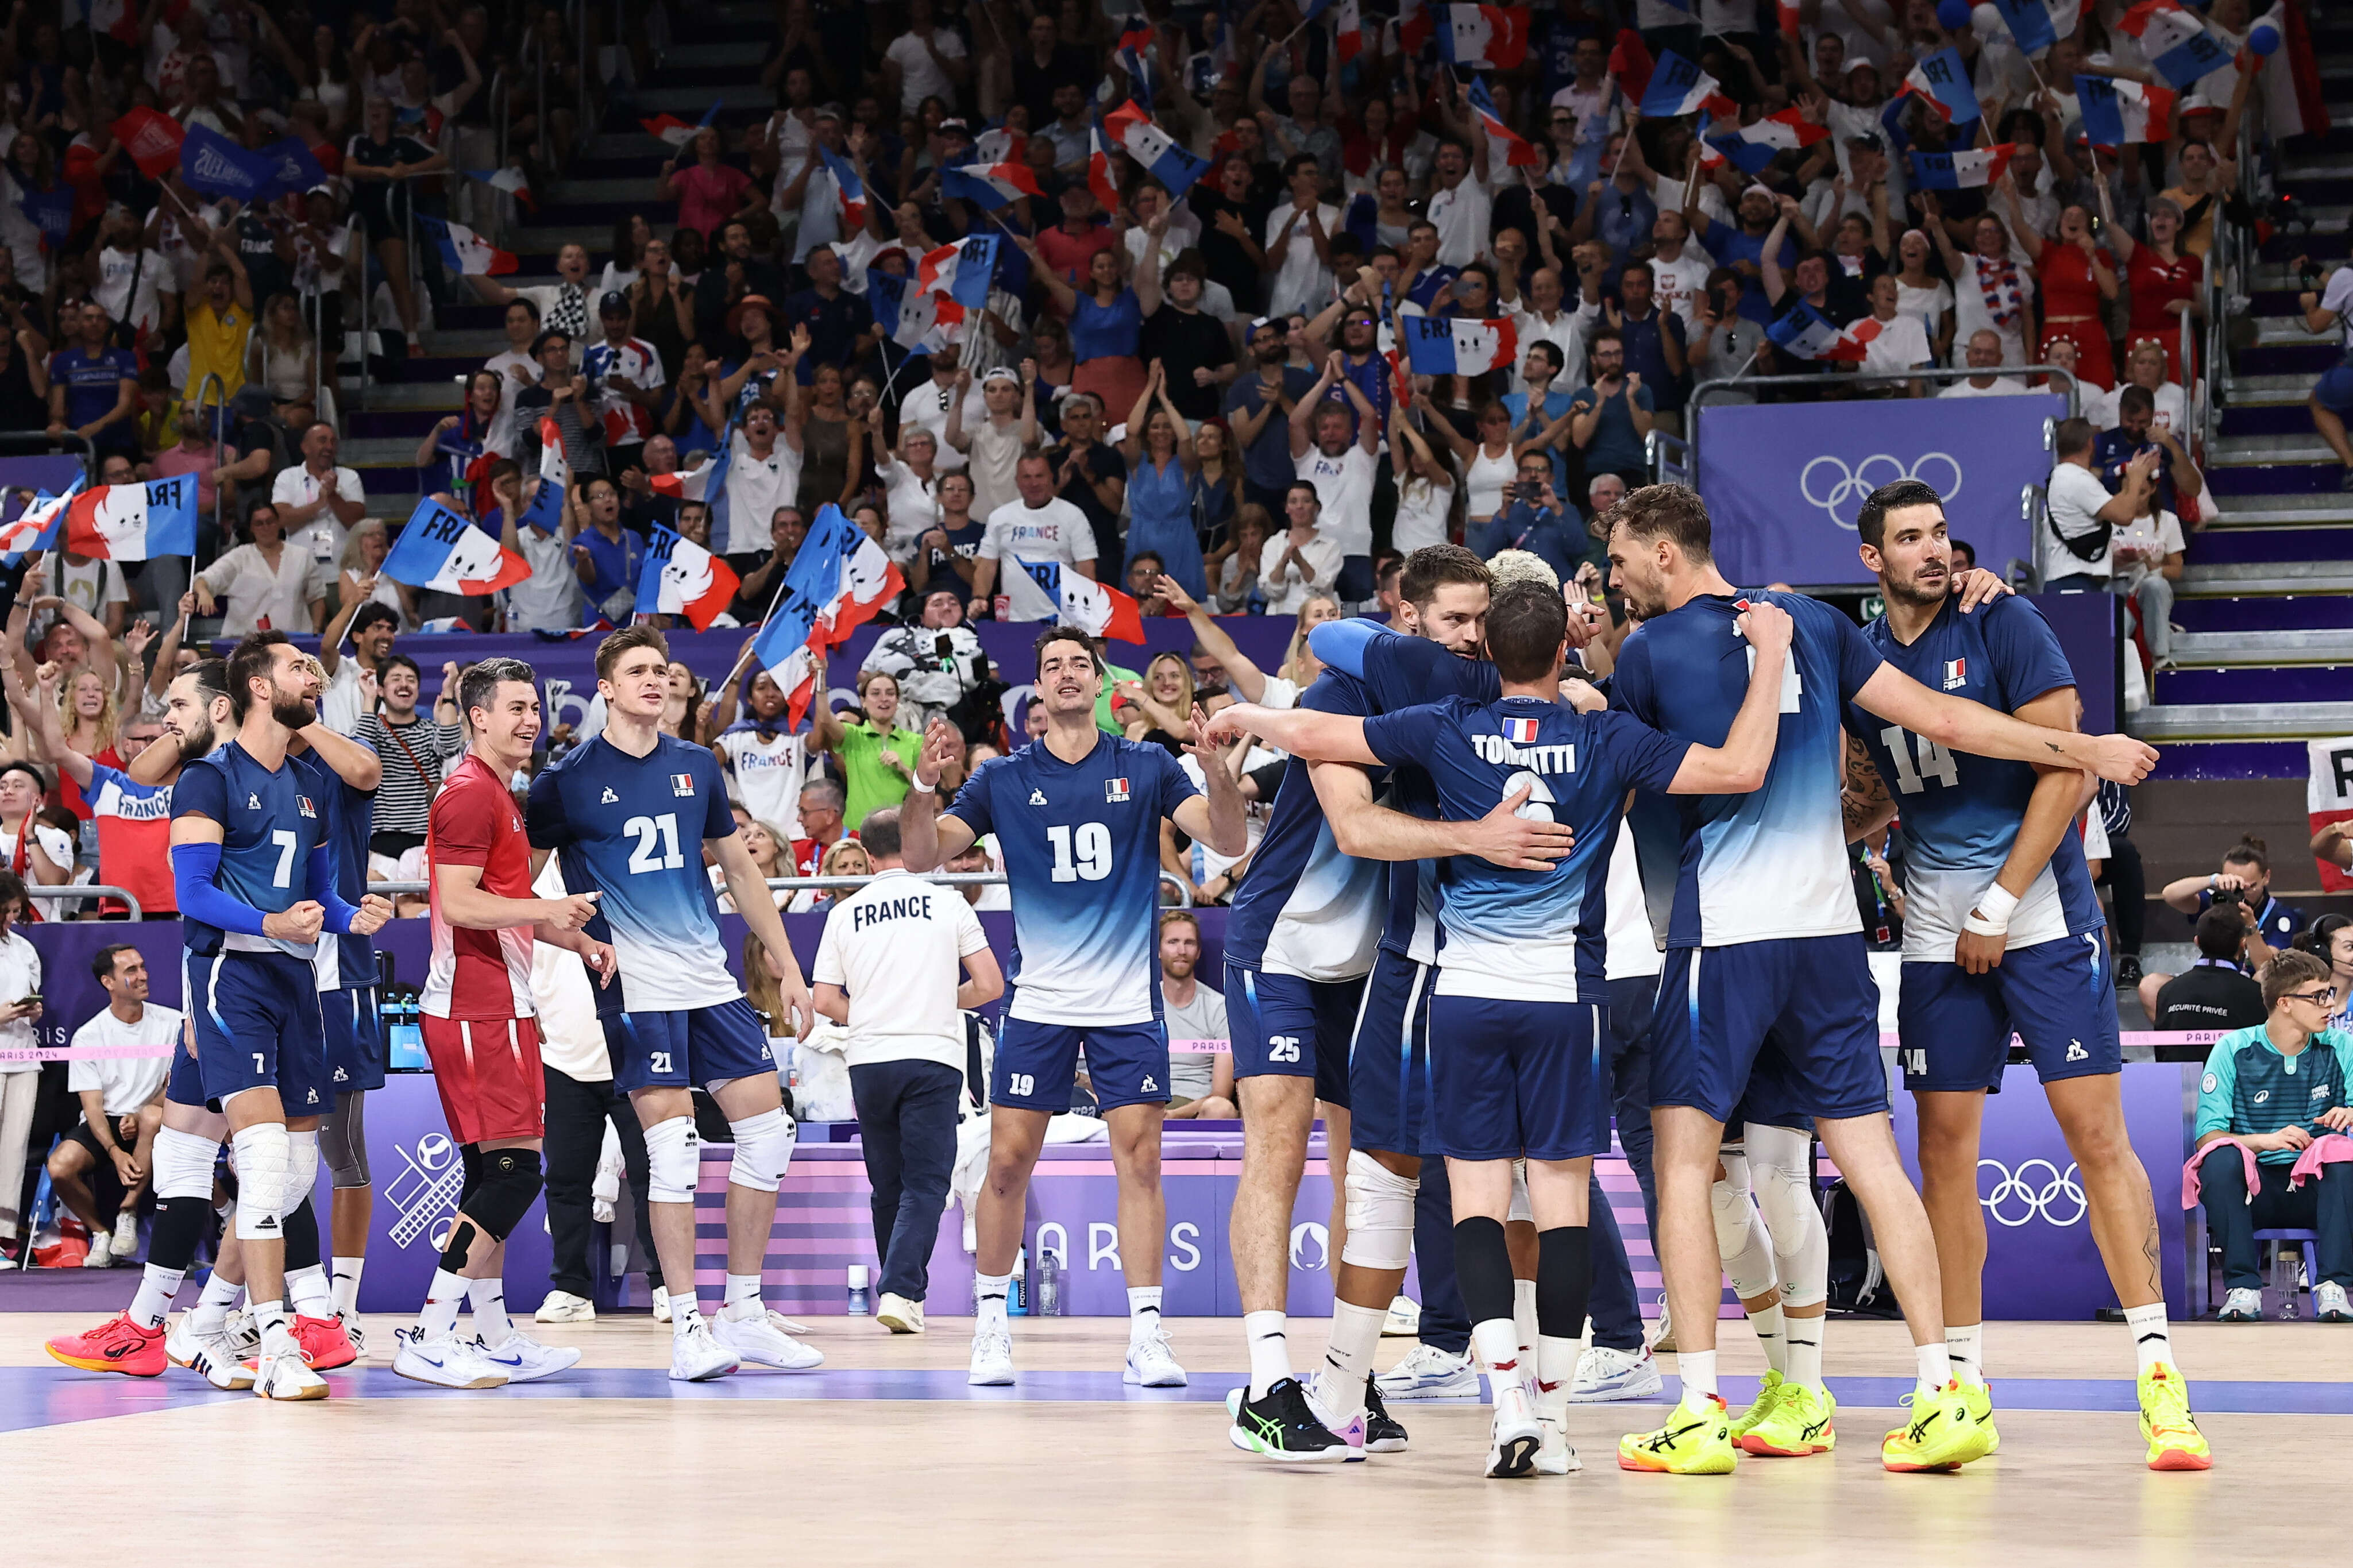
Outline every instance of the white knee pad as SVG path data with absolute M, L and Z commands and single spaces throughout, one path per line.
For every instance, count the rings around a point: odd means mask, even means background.
M 1403 1269 L 1409 1262 L 1419 1179 L 1395 1173 L 1371 1155 L 1359 1152 L 1348 1160 L 1345 1184 L 1346 1231 L 1342 1255 L 1345 1264 L 1372 1269 Z
M 1774 1289 L 1778 1279 L 1772 1239 L 1750 1198 L 1750 1170 L 1745 1154 L 1726 1149 L 1719 1156 L 1727 1175 L 1711 1185 L 1710 1199 L 1720 1258 L 1736 1293 L 1745 1300 L 1763 1296 Z
M 1526 1175 L 1526 1163 L 1525 1160 L 1514 1160 L 1513 1164 L 1513 1192 L 1506 1220 L 1534 1224 L 1534 1217 Z
M 157 1198 L 195 1198 L 209 1201 L 214 1192 L 214 1169 L 219 1148 L 217 1142 L 166 1127 L 159 1129 L 152 1147 Z
M 232 1140 L 238 1180 L 237 1232 L 241 1241 L 282 1240 L 282 1218 L 299 1201 L 293 1184 L 291 1136 L 282 1123 L 261 1122 L 237 1131 Z
M 697 1184 L 701 1148 L 691 1118 L 679 1117 L 662 1121 L 644 1130 L 649 1168 L 648 1198 L 650 1203 L 692 1204 Z
M 1826 1301 L 1829 1255 L 1828 1237 L 1821 1212 L 1811 1193 L 1809 1154 L 1811 1139 L 1803 1131 L 1754 1125 L 1748 1129 L 1747 1147 L 1756 1184 L 1757 1197 L 1771 1236 L 1786 1305 L 1804 1307 Z
M 290 1212 L 314 1190 L 321 1162 L 321 1135 L 316 1129 L 309 1131 L 290 1131 L 291 1199 L 289 1206 Z
M 735 1141 L 729 1184 L 774 1193 L 786 1171 L 797 1142 L 797 1126 L 780 1108 L 729 1123 Z

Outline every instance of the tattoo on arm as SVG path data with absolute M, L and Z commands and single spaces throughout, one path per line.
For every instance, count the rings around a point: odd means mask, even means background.
M 1842 804 L 1846 829 L 1852 836 L 1884 819 L 1892 805 L 1892 797 L 1872 760 L 1865 745 L 1850 734 L 1845 739 L 1845 765 Z

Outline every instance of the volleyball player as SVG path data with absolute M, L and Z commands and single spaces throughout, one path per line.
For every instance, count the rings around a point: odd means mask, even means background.
M 733 901 L 777 971 L 787 1019 L 804 1032 L 812 1018 L 807 988 L 760 871 L 741 843 L 713 753 L 659 731 L 668 690 L 668 647 L 659 629 L 638 625 L 610 635 L 598 647 L 595 667 L 607 714 L 603 731 L 540 772 L 531 787 L 525 823 L 533 850 L 560 850 L 565 886 L 599 896 L 587 935 L 614 948 L 625 1009 L 607 1021 L 615 1049 L 617 1088 L 629 1096 L 646 1132 L 655 1247 L 671 1289 L 672 1378 L 697 1382 L 733 1373 L 744 1361 L 783 1370 L 807 1370 L 824 1358 L 775 1326 L 761 1297 L 761 1272 L 776 1215 L 776 1193 L 796 1140 L 764 1027 L 730 973 L 702 851 L 715 857 Z M 728 1256 L 724 1302 L 717 1318 L 706 1323 L 695 1295 L 694 1196 L 701 1163 L 689 1087 L 701 1082 L 729 1122 L 735 1147 L 727 1189 Z
M 965 784 L 946 813 L 938 812 L 937 782 L 956 744 L 944 721 L 932 724 L 901 817 L 902 859 L 909 872 L 929 872 L 990 832 L 997 835 L 1012 896 L 1017 944 L 1008 976 L 1013 991 L 996 1050 L 991 1089 L 991 1152 L 976 1213 L 978 1309 L 968 1381 L 986 1387 L 1015 1381 L 1006 1301 L 1021 1232 L 1027 1188 L 1050 1116 L 1070 1110 L 1081 1051 L 1109 1138 L 1119 1185 L 1119 1237 L 1132 1321 L 1124 1380 L 1145 1386 L 1183 1386 L 1187 1376 L 1171 1353 L 1160 1316 L 1166 1205 L 1157 1173 L 1169 1065 L 1155 965 L 1161 822 L 1237 858 L 1247 849 L 1246 806 L 1234 776 L 1196 731 L 1190 749 L 1201 763 L 1208 792 L 1198 791 L 1165 749 L 1103 733 L 1093 718 L 1105 673 L 1092 641 L 1077 628 L 1058 626 L 1037 638 L 1033 709 L 1045 714 L 1046 734 L 1009 756 L 987 760 Z

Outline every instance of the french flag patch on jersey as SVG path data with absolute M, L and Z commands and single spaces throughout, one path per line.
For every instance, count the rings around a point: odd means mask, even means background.
M 1105 796 L 1107 802 L 1125 802 L 1131 799 L 1130 781 L 1124 777 L 1105 780 Z
M 1513 745 L 1532 745 L 1537 738 L 1539 722 L 1535 718 L 1507 718 L 1503 721 L 1504 738 Z
M 312 804 L 309 797 L 298 795 L 297 798 L 300 814 L 302 817 L 315 819 L 316 814 Z
M 1950 691 L 1958 689 L 1966 685 L 1966 658 L 1945 661 L 1943 665 L 1943 689 Z
M 674 796 L 682 797 L 691 797 L 694 794 L 694 783 L 692 774 L 683 773 L 670 775 Z

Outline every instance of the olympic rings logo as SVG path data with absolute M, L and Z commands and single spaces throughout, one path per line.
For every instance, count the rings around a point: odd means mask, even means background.
M 1948 505 L 1963 487 L 1963 474 L 1957 458 L 1940 451 L 1920 455 L 1907 469 L 1899 458 L 1883 453 L 1865 458 L 1851 468 L 1842 458 L 1827 455 L 1815 458 L 1800 471 L 1800 493 L 1809 503 L 1824 510 L 1836 526 L 1849 531 L 1857 531 L 1862 504 L 1876 488 L 1905 479 L 1932 484 Z M 1945 482 L 1940 483 L 1927 478 L 1932 473 L 1942 473 Z M 1817 489 L 1826 489 L 1827 494 L 1817 494 Z
M 2054 1226 L 2066 1227 L 2081 1223 L 2087 1213 L 2087 1199 L 2077 1179 L 2079 1167 L 2072 1162 L 2063 1173 L 2052 1161 L 2037 1158 L 2023 1162 L 2014 1172 L 1999 1161 L 1981 1158 L 1978 1163 L 1982 1185 L 1983 1173 L 1989 1167 L 1997 1175 L 1991 1193 L 1980 1194 L 1980 1202 L 1991 1217 L 2005 1227 L 2020 1228 L 2037 1217 Z

